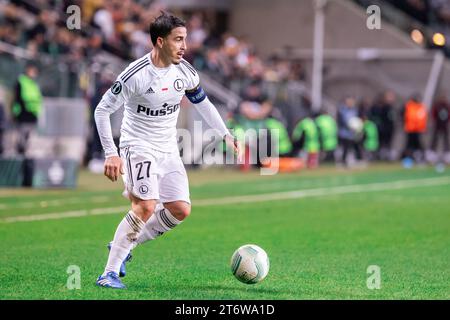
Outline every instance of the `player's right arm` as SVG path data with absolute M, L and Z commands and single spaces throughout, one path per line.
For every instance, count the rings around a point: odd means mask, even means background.
M 103 96 L 95 111 L 95 120 L 98 132 L 105 154 L 104 174 L 112 181 L 116 181 L 120 174 L 123 174 L 123 165 L 118 153 L 117 148 L 114 142 L 111 128 L 110 115 L 119 109 L 132 95 L 132 91 L 128 84 L 124 83 L 120 76 L 117 81 L 112 86 Z

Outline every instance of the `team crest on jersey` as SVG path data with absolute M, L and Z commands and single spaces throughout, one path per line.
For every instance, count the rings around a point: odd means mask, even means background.
M 120 93 L 122 90 L 122 85 L 120 81 L 116 81 L 112 86 L 111 88 L 111 92 L 116 95 Z
M 174 85 L 175 90 L 180 91 L 184 89 L 184 81 L 183 83 L 182 79 L 176 79 L 174 82 L 173 87 Z

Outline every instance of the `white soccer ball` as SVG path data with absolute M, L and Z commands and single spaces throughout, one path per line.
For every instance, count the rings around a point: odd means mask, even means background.
M 231 270 L 234 276 L 240 281 L 247 284 L 254 284 L 262 281 L 267 275 L 269 271 L 269 259 L 266 252 L 258 246 L 253 244 L 248 244 L 242 246 L 236 250 L 232 256 L 231 261 Z
M 357 117 L 353 117 L 349 119 L 348 124 L 348 125 L 351 130 L 357 134 L 359 134 L 363 131 L 364 127 L 364 123 L 361 118 Z

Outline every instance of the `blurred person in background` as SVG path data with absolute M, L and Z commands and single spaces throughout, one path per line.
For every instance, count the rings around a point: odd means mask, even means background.
M 270 139 L 268 142 L 270 146 L 272 142 L 277 142 L 278 153 L 279 157 L 286 157 L 292 154 L 292 145 L 287 128 L 283 122 L 273 116 L 269 116 L 265 121 L 266 128 L 268 129 Z M 272 156 L 270 147 L 267 151 L 269 152 L 268 156 Z
M 336 149 L 338 144 L 338 140 L 337 135 L 338 131 L 337 124 L 335 120 L 326 110 L 322 110 L 319 115 L 315 119 L 316 125 L 318 130 L 320 142 L 320 147 L 321 153 L 320 160 L 326 162 L 334 162 L 334 153 Z
M 424 150 L 421 139 L 422 135 L 426 132 L 427 126 L 427 113 L 426 106 L 421 102 L 421 98 L 419 94 L 414 94 L 406 103 L 403 110 L 404 130 L 406 134 L 406 146 L 401 157 L 406 158 L 413 159 L 418 162 L 423 161 L 424 154 Z
M 0 41 L 17 46 L 20 45 L 21 34 L 23 31 L 22 25 L 23 21 L 21 18 L 22 12 L 19 8 L 14 5 L 10 3 L 4 3 L 0 5 Z
M 367 160 L 371 160 L 375 159 L 375 152 L 379 150 L 378 131 L 377 127 L 374 122 L 369 119 L 370 112 L 374 106 L 372 102 L 372 99 L 367 96 L 362 98 L 359 104 L 359 116 L 363 123 L 363 131 L 361 145 L 363 152 L 363 158 Z
M 38 118 L 42 110 L 42 95 L 39 85 L 36 80 L 39 71 L 36 65 L 32 63 L 28 63 L 25 68 L 25 72 L 18 77 L 15 87 L 13 104 L 12 105 L 12 113 L 13 119 L 18 135 L 18 141 L 16 147 L 17 154 L 25 155 L 28 145 L 29 138 L 36 131 Z
M 396 100 L 396 94 L 392 91 L 388 90 L 378 99 L 370 110 L 368 116 L 369 120 L 375 124 L 378 131 L 379 143 L 378 160 L 391 160 L 391 145 L 394 132 L 395 128 L 395 109 L 394 105 Z
M 0 101 L 0 155 L 1 157 L 4 151 L 3 138 L 3 137 L 6 126 L 6 117 L 4 107 L 4 106 Z
M 379 148 L 379 134 L 378 129 L 375 123 L 366 117 L 362 118 L 364 125 L 363 146 L 365 153 L 365 159 L 369 160 L 373 160 L 377 157 L 375 155 Z
M 265 127 L 264 120 L 269 116 L 273 109 L 272 103 L 262 89 L 262 81 L 258 80 L 254 80 L 243 90 L 242 95 L 243 100 L 239 108 L 240 113 L 240 117 L 239 121 L 244 127 L 249 128 L 253 128 L 257 129 Z
M 208 72 L 209 74 L 213 74 L 216 80 L 223 84 L 227 83 L 233 73 L 233 68 L 227 56 L 226 56 L 222 47 L 212 46 L 206 50 L 204 61 L 204 67 L 203 65 L 204 70 Z M 197 59 L 197 65 L 199 60 Z
M 100 29 L 104 39 L 109 42 L 113 43 L 117 40 L 116 37 L 115 27 L 113 13 L 118 5 L 119 4 L 113 3 L 110 1 L 104 1 L 97 9 L 92 17 L 91 25 L 95 27 Z
M 305 117 L 304 119 L 300 120 L 294 129 L 292 135 L 292 139 L 294 147 L 294 151 L 299 150 L 299 149 L 305 151 L 307 155 L 306 161 L 307 167 L 312 169 L 318 167 L 319 161 L 320 142 L 318 129 L 312 117 Z
M 102 52 L 102 39 L 101 34 L 97 31 L 96 31 L 92 33 L 86 41 L 86 45 L 83 49 L 83 53 L 87 60 L 92 60 L 98 55 Z
M 26 31 L 25 36 L 28 41 L 26 47 L 35 54 L 40 53 L 52 53 L 53 47 L 57 42 L 56 38 L 57 38 L 58 27 L 57 26 L 57 16 L 56 12 L 47 9 L 41 11 L 38 16 L 37 22 L 33 25 Z
M 110 88 L 113 83 L 115 79 L 113 72 L 107 67 L 104 68 L 102 67 L 100 72 L 95 73 L 96 78 L 95 81 L 95 89 L 93 94 L 89 101 L 90 109 L 90 122 L 91 134 L 87 142 L 87 154 L 88 168 L 93 172 L 99 173 L 103 173 L 103 165 L 104 161 L 103 150 L 100 139 L 95 122 L 95 111 L 96 107 L 101 100 L 105 92 Z
M 266 129 L 266 119 L 268 119 L 273 110 L 273 104 L 264 92 L 262 88 L 263 83 L 260 79 L 255 79 L 247 86 L 242 91 L 241 96 L 243 100 L 240 104 L 237 116 L 236 117 L 236 121 L 241 127 L 245 131 L 249 129 L 253 129 L 257 131 L 261 129 Z M 246 170 L 250 169 L 250 165 L 251 159 L 254 159 L 254 155 L 256 155 L 256 161 L 258 166 L 261 165 L 261 159 L 259 159 L 259 154 L 258 150 L 251 150 L 249 145 L 245 145 L 245 162 L 241 169 L 242 170 Z M 262 141 L 259 141 L 260 136 L 258 134 L 256 143 L 258 147 Z
M 431 144 L 431 149 L 436 155 L 438 151 L 438 143 L 441 138 L 443 141 L 443 152 L 447 154 L 450 150 L 449 139 L 450 107 L 450 104 L 445 94 L 441 94 L 436 100 L 432 108 L 431 112 L 431 116 L 434 129 L 433 132 Z
M 194 66 L 197 59 L 197 56 L 201 54 L 204 49 L 203 46 L 205 41 L 208 37 L 208 32 L 204 25 L 203 17 L 199 14 L 195 14 L 188 20 L 188 28 L 190 31 L 188 35 L 187 40 L 190 46 L 190 52 L 186 55 L 186 59 L 194 62 Z
M 362 160 L 362 154 L 361 145 L 363 130 L 363 121 L 360 119 L 358 110 L 356 106 L 356 99 L 352 96 L 348 96 L 344 99 L 344 103 L 338 107 L 338 135 L 342 150 L 342 163 L 345 165 L 350 165 L 348 158 L 348 153 L 352 148 L 355 153 L 356 160 Z

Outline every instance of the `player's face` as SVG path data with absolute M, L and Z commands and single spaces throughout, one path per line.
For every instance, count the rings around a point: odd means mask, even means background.
M 186 45 L 186 41 L 187 31 L 185 27 L 178 27 L 173 29 L 169 35 L 165 38 L 163 43 L 162 50 L 167 59 L 171 61 L 171 63 L 175 64 L 179 64 L 187 48 Z

